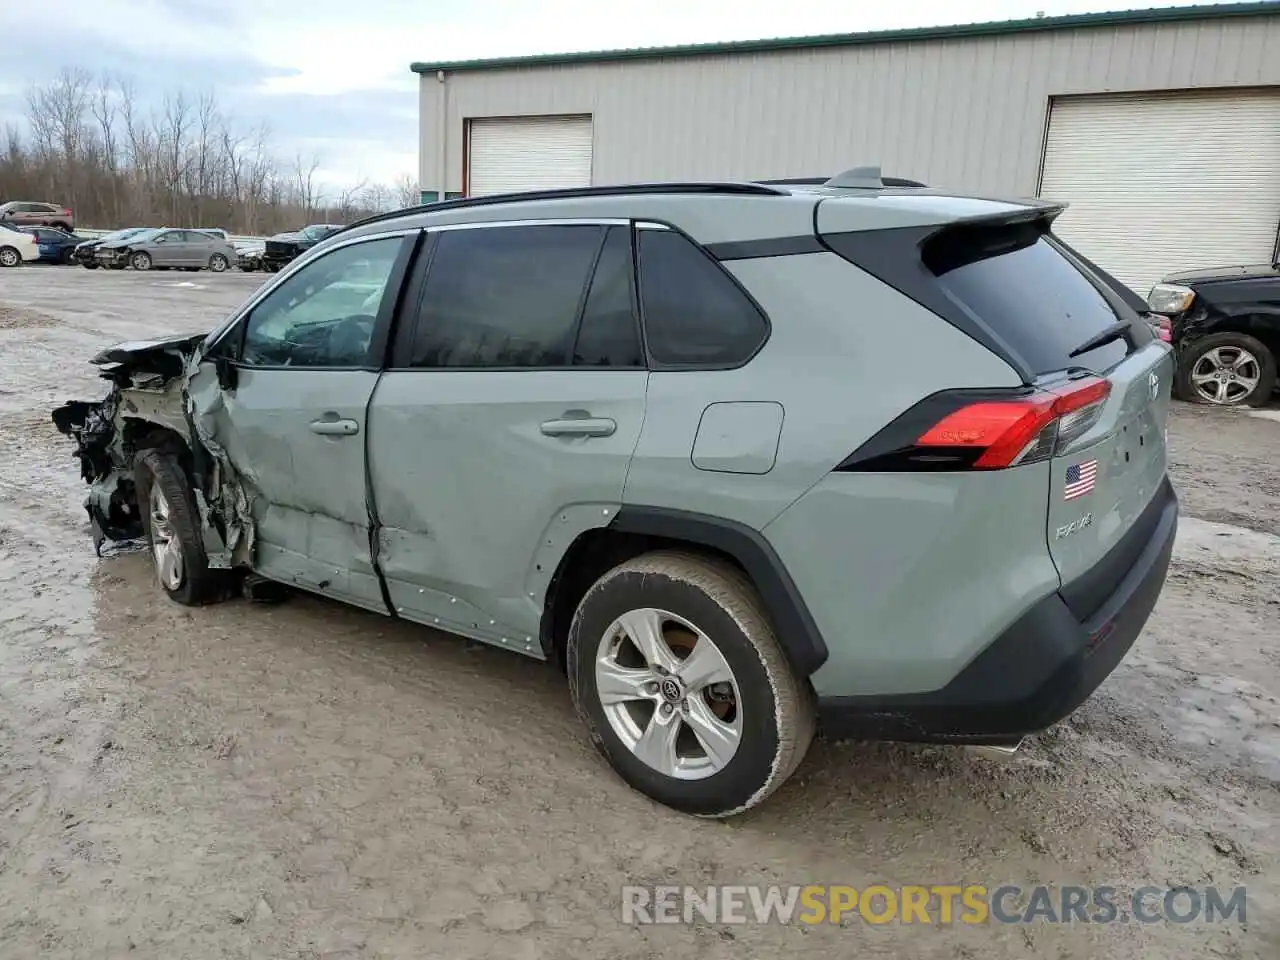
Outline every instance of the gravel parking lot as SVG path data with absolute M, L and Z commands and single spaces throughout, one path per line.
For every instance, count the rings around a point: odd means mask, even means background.
M 655 806 L 617 781 L 584 740 L 559 675 L 518 657 L 304 596 L 275 607 L 238 601 L 192 611 L 165 600 L 144 555 L 93 556 L 71 443 L 54 431 L 48 412 L 60 400 L 104 393 L 86 357 L 112 341 L 206 329 L 263 283 L 262 275 L 111 272 L 29 267 L 0 272 L 0 956 L 66 958 L 374 957 L 737 958 L 803 950 L 812 956 L 1277 958 L 1280 943 L 1280 417 L 1176 406 L 1169 436 L 1184 518 L 1170 580 L 1148 629 L 1115 675 L 1070 721 L 1032 740 L 1012 763 L 994 763 L 957 749 L 819 742 L 793 780 L 759 810 L 727 823 L 698 821 Z M 618 892 L 624 884 L 876 883 L 1248 886 L 1246 923 L 974 926 L 623 926 Z

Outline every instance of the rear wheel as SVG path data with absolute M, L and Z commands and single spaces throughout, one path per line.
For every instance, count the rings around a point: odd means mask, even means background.
M 195 606 L 221 599 L 227 595 L 230 579 L 226 571 L 210 570 L 204 547 L 199 518 L 187 473 L 174 453 L 166 449 L 150 449 L 139 453 L 135 462 L 135 490 L 157 577 L 162 588 L 170 598 L 182 604 Z
M 69 224 L 62 222 L 56 222 L 51 224 L 51 228 L 57 229 L 69 234 L 72 233 L 72 229 Z
M 1275 388 L 1277 377 L 1276 358 L 1264 343 L 1244 333 L 1226 332 L 1211 335 L 1194 342 L 1181 356 L 1175 382 L 1178 395 L 1187 401 L 1216 405 L 1260 405 L 1267 403 Z
M 229 261 L 223 254 L 214 254 L 210 259 L 208 264 L 210 271 L 217 273 L 226 271 L 229 266 Z
M 144 271 L 151 269 L 153 261 L 150 255 L 143 251 L 140 251 L 133 254 L 129 262 L 135 270 Z
M 0 267 L 5 268 L 10 268 L 19 266 L 22 260 L 21 255 L 17 249 L 9 246 L 0 247 Z
M 791 671 L 752 585 L 741 571 L 725 562 L 683 552 L 656 552 L 626 562 L 601 577 L 581 601 L 569 633 L 567 660 L 573 700 L 595 746 L 630 786 L 675 809 L 702 816 L 721 817 L 737 814 L 761 802 L 787 779 L 803 759 L 815 731 L 812 692 Z

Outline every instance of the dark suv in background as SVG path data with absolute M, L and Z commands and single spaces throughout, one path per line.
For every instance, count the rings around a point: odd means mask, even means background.
M 1216 405 L 1264 405 L 1271 400 L 1277 385 L 1277 360 L 1280 356 L 1280 265 L 1267 264 L 1204 269 L 1173 274 L 1151 288 L 1147 308 L 1164 319 L 1177 359 L 1174 389 L 1183 400 Z
M 301 231 L 283 233 L 272 236 L 265 241 L 262 263 L 264 269 L 270 272 L 278 271 L 304 252 L 331 235 L 344 228 L 340 225 L 328 224 L 315 224 L 304 227 Z
M 74 233 L 75 221 L 73 210 L 60 205 L 41 202 L 11 201 L 0 205 L 0 222 L 8 222 L 12 225 L 25 227 L 46 226 L 61 230 L 67 233 Z

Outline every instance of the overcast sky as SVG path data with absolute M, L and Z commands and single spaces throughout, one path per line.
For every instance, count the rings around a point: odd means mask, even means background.
M 26 85 L 45 82 L 66 65 L 132 76 L 141 96 L 157 100 L 176 88 L 214 89 L 224 109 L 246 128 L 268 121 L 277 151 L 291 157 L 296 150 L 319 155 L 326 184 L 349 183 L 364 177 L 386 181 L 416 170 L 416 77 L 407 70 L 411 61 L 432 61 L 885 29 L 1065 14 L 1124 8 L 1123 0 L 898 0 L 872 3 L 868 0 L 649 0 L 621 5 L 582 0 L 283 0 L 93 0 L 57 7 L 45 2 L 0 0 L 0 36 L 6 40 L 0 62 L 0 124 L 21 120 Z

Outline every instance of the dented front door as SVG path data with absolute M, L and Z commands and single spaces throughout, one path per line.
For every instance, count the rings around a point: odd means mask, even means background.
M 372 561 L 365 450 L 367 406 L 379 376 L 372 346 L 384 292 L 406 241 L 404 235 L 360 241 L 338 246 L 289 275 L 249 311 L 228 341 L 233 366 L 219 387 L 213 363 L 207 363 L 191 392 L 199 407 L 203 401 L 213 440 L 223 449 L 250 501 L 254 541 L 253 567 L 263 575 L 382 612 L 387 612 Z M 200 399 L 216 391 L 213 403 Z

